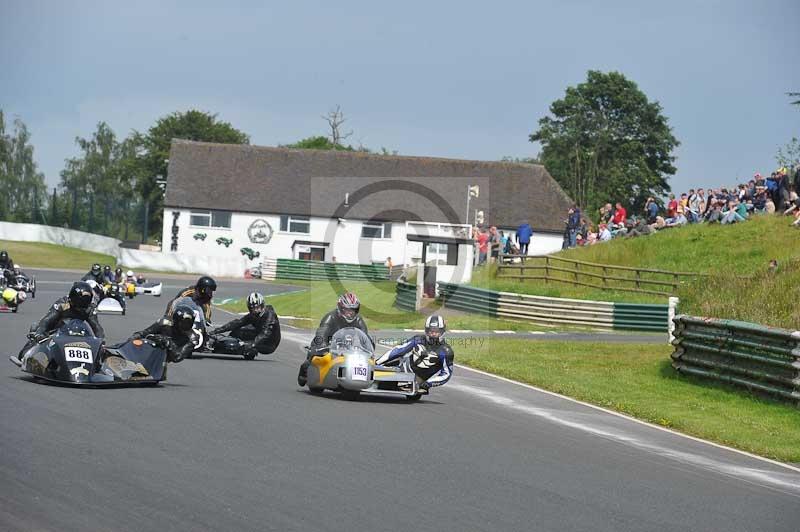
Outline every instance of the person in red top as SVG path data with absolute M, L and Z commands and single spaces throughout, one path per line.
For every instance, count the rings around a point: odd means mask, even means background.
M 485 228 L 481 228 L 481 229 L 477 236 L 477 239 L 479 251 L 479 265 L 485 264 L 487 260 L 488 249 L 489 235 Z
M 620 225 L 624 226 L 625 222 L 627 218 L 627 213 L 621 203 L 617 202 L 616 205 L 616 209 L 614 215 L 612 219 L 612 223 L 616 225 Z
M 676 199 L 674 193 L 669 195 L 670 200 L 667 206 L 667 218 L 671 218 L 675 216 L 677 212 L 678 202 Z

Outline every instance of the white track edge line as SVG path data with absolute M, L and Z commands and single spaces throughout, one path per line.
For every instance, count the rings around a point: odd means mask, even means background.
M 687 439 L 729 451 L 800 473 L 800 467 L 798 467 L 738 449 L 686 434 L 618 412 L 595 405 L 532 385 L 459 364 L 455 364 L 456 367 L 477 373 L 485 376 L 533 390 L 596 410 L 619 417 L 624 419 Z

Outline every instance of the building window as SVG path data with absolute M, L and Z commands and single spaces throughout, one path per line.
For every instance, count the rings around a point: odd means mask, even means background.
M 380 239 L 387 238 L 391 238 L 391 228 L 392 224 L 389 222 L 384 223 L 364 222 L 362 226 L 362 230 L 361 237 L 364 238 Z
M 282 215 L 280 218 L 280 231 L 283 232 L 297 233 L 310 234 L 310 221 L 309 217 L 296 216 Z
M 222 228 L 231 229 L 231 219 L 232 215 L 230 212 L 218 211 L 190 211 L 190 226 L 217 228 Z

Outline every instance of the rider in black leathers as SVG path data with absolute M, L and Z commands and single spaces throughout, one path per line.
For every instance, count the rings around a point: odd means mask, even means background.
M 183 305 L 178 305 L 170 318 L 162 318 L 143 330 L 133 334 L 130 339 L 135 340 L 151 336 L 153 340 L 160 344 L 167 354 L 167 361 L 175 363 L 179 362 L 191 355 L 199 338 L 193 330 L 194 318 L 194 313 L 190 307 Z
M 75 282 L 68 295 L 56 300 L 47 313 L 31 330 L 28 336 L 29 340 L 20 352 L 20 357 L 33 345 L 45 338 L 69 319 L 79 319 L 87 322 L 94 332 L 96 337 L 101 338 L 105 337 L 104 331 L 98 320 L 92 301 L 92 288 L 85 282 Z
M 349 327 L 360 329 L 369 336 L 367 325 L 359 314 L 360 303 L 355 294 L 346 293 L 339 297 L 336 309 L 323 316 L 313 339 L 307 351 L 307 359 L 301 365 L 298 375 L 298 386 L 305 386 L 307 379 L 307 373 L 312 357 L 322 354 L 328 349 L 332 337 L 338 330 Z
M 168 304 L 165 314 L 165 318 L 169 318 L 173 313 L 180 299 L 187 297 L 191 298 L 195 303 L 203 309 L 206 323 L 208 326 L 211 316 L 211 304 L 213 293 L 217 288 L 217 285 L 213 278 L 206 276 L 201 276 L 194 286 L 187 287 L 179 292 Z
M 253 291 L 248 297 L 247 302 L 248 310 L 247 314 L 231 321 L 224 325 L 210 331 L 209 335 L 217 335 L 231 330 L 230 336 L 248 342 L 246 349 L 265 354 L 271 354 L 278 347 L 281 337 L 280 326 L 277 315 L 271 305 L 266 305 L 262 294 Z
M 96 263 L 92 265 L 92 266 L 90 271 L 81 278 L 81 281 L 88 281 L 90 280 L 95 282 L 101 286 L 104 284 L 104 278 L 102 269 L 100 264 Z
M 2 250 L 0 253 L 0 271 L 2 271 L 6 280 L 9 284 L 13 284 L 15 280 L 13 271 L 14 269 L 14 263 L 6 250 Z

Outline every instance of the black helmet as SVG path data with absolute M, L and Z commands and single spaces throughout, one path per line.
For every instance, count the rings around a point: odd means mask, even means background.
M 212 296 L 214 291 L 217 289 L 217 285 L 213 278 L 206 276 L 201 276 L 198 280 L 195 286 L 195 290 L 197 295 L 202 299 L 206 300 L 210 300 Z
M 122 277 L 123 269 L 119 267 L 117 267 L 115 271 L 115 275 L 118 277 Z
M 4 262 L 8 260 L 8 254 L 6 250 L 2 250 L 1 252 L 0 250 L 0 261 L 2 261 Z
M 94 275 L 98 275 L 102 272 L 100 263 L 96 263 L 92 265 L 91 269 L 91 273 Z
M 110 273 L 111 271 L 111 267 L 109 265 L 105 265 L 103 268 L 103 272 L 106 273 Z
M 195 318 L 195 315 L 192 309 L 186 305 L 179 305 L 174 311 L 172 315 L 173 326 L 180 331 L 187 333 L 192 330 Z
M 75 282 L 73 285 L 69 293 L 68 298 L 72 307 L 81 310 L 88 310 L 93 300 L 93 295 L 92 288 L 87 282 Z
M 425 334 L 426 342 L 429 344 L 435 345 L 440 343 L 446 331 L 446 326 L 444 318 L 438 314 L 433 314 L 426 319 L 425 326 Z

